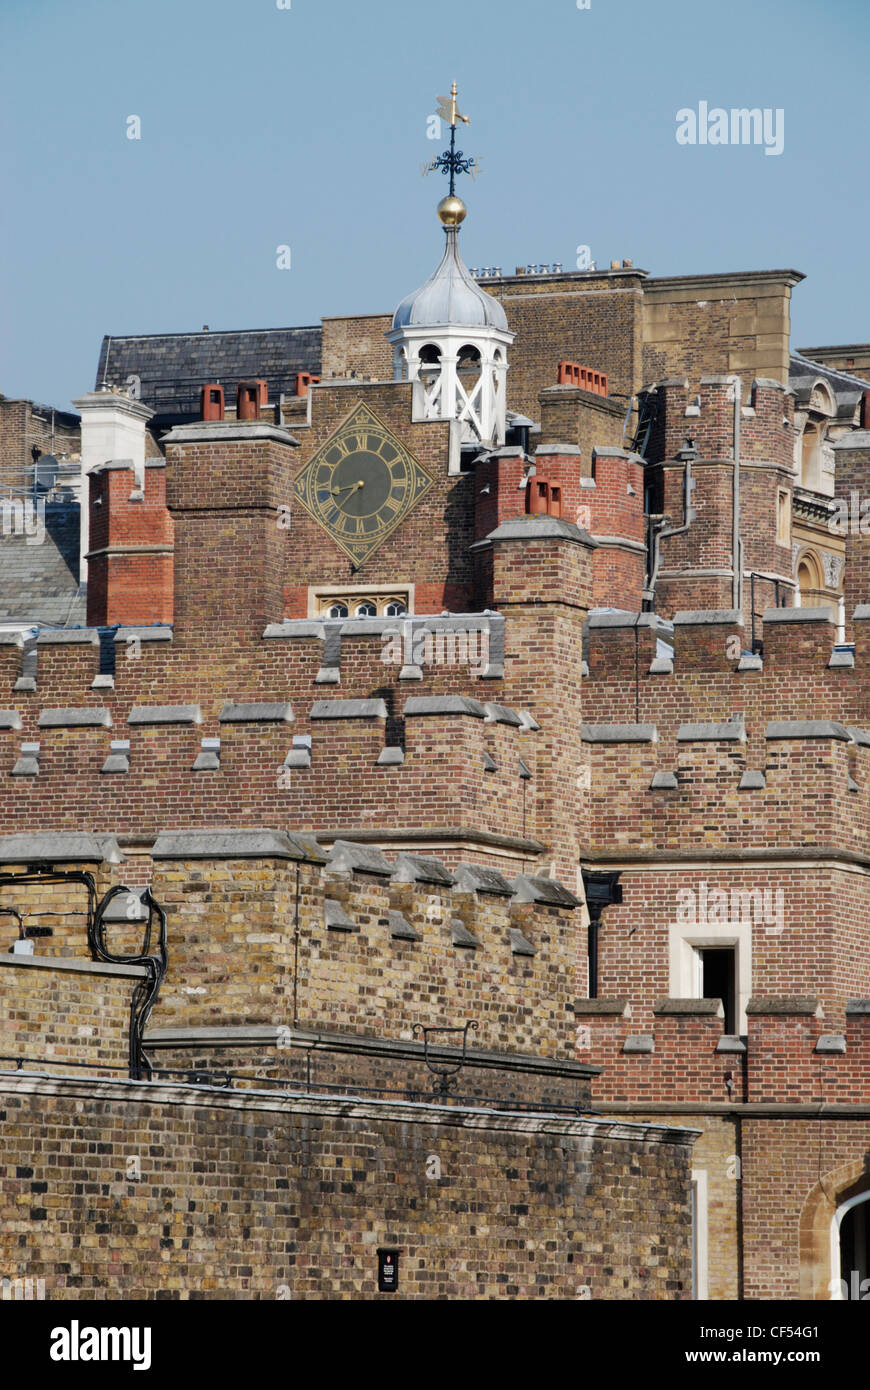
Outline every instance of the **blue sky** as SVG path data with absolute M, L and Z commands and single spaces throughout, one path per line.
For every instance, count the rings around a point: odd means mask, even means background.
M 794 267 L 809 277 L 793 294 L 794 345 L 870 340 L 870 312 L 864 299 L 868 204 L 863 97 L 870 54 L 870 6 L 863 0 L 591 0 L 588 11 L 569 0 L 292 0 L 288 10 L 269 0 L 4 0 L 0 16 L 0 141 L 4 173 L 0 228 L 0 391 L 60 406 L 93 384 L 102 335 L 317 323 L 323 314 L 388 311 L 432 271 L 443 247 L 434 214 L 443 179 L 421 179 L 420 166 L 443 147 L 426 139 L 426 120 L 455 76 L 471 126 L 461 128 L 461 146 L 482 159 L 482 176 L 463 190 L 470 206 L 462 247 L 469 265 L 576 261 L 576 246 L 587 243 L 599 264 L 627 256 L 654 275 Z M 680 146 L 676 140 L 676 112 L 705 100 L 709 106 L 784 109 L 784 152 L 771 158 L 760 146 Z M 276 268 L 279 245 L 291 246 L 292 269 Z M 141 118 L 141 140 L 126 138 L 131 115 Z

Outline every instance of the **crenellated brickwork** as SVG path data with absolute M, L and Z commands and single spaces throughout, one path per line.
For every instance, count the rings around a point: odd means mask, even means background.
M 742 556 L 739 564 L 743 614 L 751 619 L 751 595 L 745 574 L 756 573 L 755 600 L 757 609 L 792 602 L 793 581 L 789 522 L 794 482 L 794 400 L 780 382 L 762 377 L 753 381 L 747 400 L 739 377 L 703 376 L 698 394 L 690 395 L 686 380 L 661 381 L 652 394 L 656 418 L 647 455 L 653 465 L 648 470 L 654 513 L 663 516 L 655 588 L 657 612 L 668 618 L 677 610 L 734 607 L 735 450 L 740 462 L 736 500 Z

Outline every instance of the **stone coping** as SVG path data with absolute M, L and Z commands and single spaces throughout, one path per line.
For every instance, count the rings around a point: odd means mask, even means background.
M 780 996 L 764 997 L 752 996 L 746 1006 L 746 1015 L 786 1016 L 790 1015 L 811 1016 L 820 1016 L 821 1008 L 818 998 L 809 996 Z
M 650 724 L 619 724 L 589 725 L 585 724 L 581 726 L 582 742 L 593 743 L 655 743 L 658 739 L 657 726 Z
M 145 1048 L 240 1048 L 282 1044 L 309 1050 L 418 1059 L 425 1057 L 426 1049 L 424 1043 L 408 1039 L 394 1039 L 320 1030 L 297 1029 L 275 1025 L 208 1025 L 194 1028 L 169 1028 L 150 1030 L 145 1035 Z M 603 1068 L 569 1058 L 554 1058 L 541 1055 L 505 1053 L 469 1046 L 466 1051 L 467 1063 L 475 1068 L 516 1070 L 520 1072 L 583 1079 L 599 1075 Z M 429 1042 L 429 1055 L 449 1060 L 461 1055 L 463 1049 L 440 1043 Z
M 269 830 L 226 829 L 222 830 L 164 831 L 159 834 L 151 851 L 153 860 L 180 860 L 282 859 L 321 864 L 327 862 L 327 857 L 313 839 L 283 831 Z
M 674 627 L 681 626 L 719 625 L 744 626 L 742 611 L 732 609 L 730 610 L 681 610 L 675 613 L 673 620 Z
M 588 624 L 590 629 L 619 628 L 652 628 L 658 631 L 667 630 L 665 622 L 656 615 L 651 613 L 613 612 L 594 612 L 589 613 Z
M 145 979 L 149 977 L 149 971 L 146 967 L 129 964 L 124 965 L 58 957 L 32 956 L 0 953 L 0 966 L 22 966 L 27 969 L 44 970 L 100 976 L 115 976 L 132 979 Z
M 296 447 L 299 441 L 287 430 L 264 421 L 248 421 L 226 420 L 209 422 L 198 421 L 173 427 L 168 433 L 161 435 L 160 444 L 193 444 L 201 442 L 223 442 L 258 440 L 271 440 Z
M 665 997 L 657 1000 L 654 1005 L 653 1012 L 655 1016 L 706 1016 L 724 1018 L 724 1008 L 721 1000 L 717 998 L 687 998 Z
M 471 697 L 457 696 L 433 696 L 429 697 L 411 697 L 406 700 L 403 713 L 407 717 L 447 715 L 464 715 L 487 720 L 487 710 L 485 706 Z
M 37 636 L 37 646 L 54 645 L 84 645 L 99 646 L 99 633 L 97 629 L 81 628 L 83 629 L 42 629 Z
M 535 903 L 574 909 L 580 905 L 580 899 L 556 880 L 546 877 L 519 875 L 512 883 L 516 896 L 516 901 L 522 903 Z
M 575 1017 L 599 1017 L 603 1016 L 628 1017 L 628 1000 L 625 996 L 611 999 L 598 998 L 594 999 L 581 999 L 575 1000 L 572 1006 Z
M 397 855 L 395 868 L 392 874 L 393 881 L 398 883 L 405 882 L 409 883 L 422 882 L 448 887 L 454 886 L 455 879 L 452 873 L 435 857 L 418 855 L 406 852 L 402 852 Z
M 47 709 L 40 713 L 37 722 L 40 729 L 64 728 L 75 728 L 112 727 L 112 719 L 110 711 L 102 706 L 93 708 Z
M 484 705 L 486 723 L 500 723 L 519 728 L 527 727 L 521 715 L 511 708 L 497 703 L 487 702 Z
M 388 715 L 386 702 L 382 699 L 317 700 L 312 706 L 310 712 L 310 720 L 387 719 Z
M 763 615 L 763 622 L 765 626 L 780 623 L 793 623 L 824 622 L 831 626 L 836 624 L 836 616 L 831 606 L 823 606 L 794 608 L 771 608 L 766 610 Z
M 677 735 L 678 742 L 702 741 L 725 741 L 746 742 L 746 732 L 743 717 L 732 720 L 719 722 L 701 723 L 688 723 L 680 726 Z
M 334 638 L 367 636 L 376 637 L 401 633 L 410 627 L 415 635 L 421 632 L 488 632 L 492 634 L 503 631 L 505 619 L 502 614 L 492 611 L 463 614 L 407 614 L 391 618 L 295 619 L 267 625 L 262 639 L 275 640 L 312 639 L 325 640 L 328 634 Z
M 219 723 L 271 722 L 276 723 L 290 723 L 294 718 L 290 702 L 284 703 L 245 703 L 237 704 L 229 703 L 224 705 L 219 716 Z
M 847 742 L 851 741 L 850 736 L 845 727 L 835 721 L 811 720 L 809 721 L 772 721 L 767 725 L 765 736 L 767 740 L 830 738 Z
M 392 877 L 394 866 L 376 846 L 352 841 L 337 839 L 333 844 L 329 857 L 330 868 L 342 872 L 362 872 L 385 878 Z
M 151 706 L 139 705 L 131 708 L 127 721 L 128 725 L 194 725 L 202 723 L 202 714 L 199 705 L 155 705 Z
M 563 519 L 549 516 L 531 516 L 504 522 L 487 536 L 487 540 L 491 543 L 516 540 L 531 541 L 546 539 L 559 539 L 594 547 L 596 543 L 588 533 L 576 525 Z
M 113 639 L 116 644 L 125 644 L 128 640 L 136 639 L 141 643 L 173 641 L 174 635 L 173 629 L 167 626 L 120 626 Z
M 96 1101 L 180 1106 L 245 1113 L 279 1113 L 347 1120 L 355 1118 L 387 1122 L 446 1127 L 453 1133 L 460 1129 L 520 1134 L 562 1134 L 570 1137 L 656 1143 L 692 1147 L 703 1132 L 697 1128 L 606 1118 L 598 1114 L 574 1118 L 553 1114 L 542 1107 L 540 1112 L 518 1112 L 508 1109 L 489 1109 L 422 1102 L 353 1099 L 345 1096 L 276 1095 L 252 1090 L 229 1091 L 224 1087 L 130 1081 L 0 1072 L 0 1089 L 7 1094 L 51 1095 Z
M 832 447 L 843 451 L 870 448 L 870 430 L 854 430 L 844 435 L 833 443 Z
M 0 837 L 0 863 L 7 864 L 30 863 L 101 863 L 105 860 L 117 862 L 111 855 L 111 845 L 107 843 L 102 844 L 97 836 L 82 832 L 38 832 L 31 834 L 13 834 Z M 117 852 L 117 843 L 111 842 Z M 105 837 L 108 842 L 112 837 Z
M 460 891 L 486 892 L 505 897 L 514 897 L 514 889 L 499 871 L 463 861 L 455 867 L 455 882 Z

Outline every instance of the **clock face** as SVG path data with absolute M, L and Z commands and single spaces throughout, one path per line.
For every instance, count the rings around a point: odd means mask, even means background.
M 296 480 L 297 501 L 315 518 L 358 567 L 393 532 L 432 485 L 434 481 L 398 439 L 384 426 L 366 405 L 360 404 L 305 466 Z

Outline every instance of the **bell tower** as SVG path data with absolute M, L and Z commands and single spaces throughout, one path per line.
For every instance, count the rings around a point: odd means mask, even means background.
M 413 416 L 414 420 L 458 421 L 463 442 L 499 447 L 505 442 L 508 350 L 514 339 L 501 304 L 477 285 L 463 262 L 459 249 L 459 230 L 468 212 L 455 190 L 456 175 L 471 172 L 475 162 L 456 149 L 456 122 L 469 120 L 458 112 L 456 83 L 449 98 L 439 99 L 442 117 L 450 123 L 451 145 L 431 166 L 450 175 L 450 191 L 437 207 L 446 238 L 446 246 L 439 267 L 424 285 L 400 303 L 387 338 L 394 350 L 394 379 L 413 382 Z

